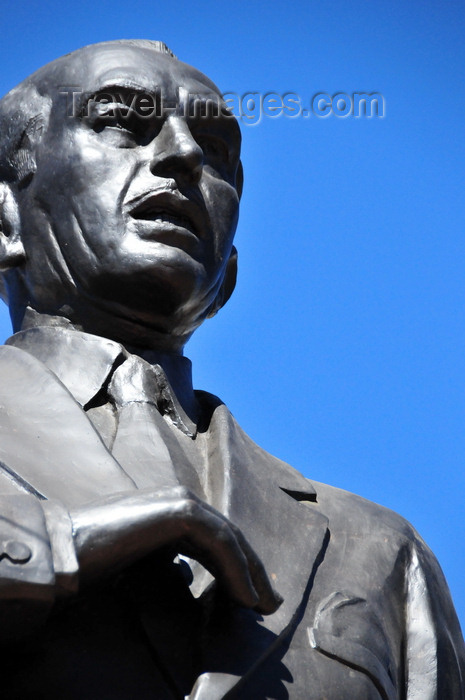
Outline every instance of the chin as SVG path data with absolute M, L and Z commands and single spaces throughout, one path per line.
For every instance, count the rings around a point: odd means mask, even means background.
M 127 268 L 122 275 L 107 274 L 101 276 L 82 291 L 77 291 L 74 306 L 83 310 L 79 315 L 91 314 L 91 309 L 100 310 L 107 315 L 113 315 L 115 319 L 122 318 L 146 325 L 173 331 L 179 326 L 200 325 L 195 321 L 212 302 L 208 300 L 212 294 L 206 281 L 205 270 L 198 264 L 170 267 L 166 265 L 133 270 L 133 274 L 128 274 Z

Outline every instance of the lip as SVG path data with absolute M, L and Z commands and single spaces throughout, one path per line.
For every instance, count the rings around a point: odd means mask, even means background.
M 164 229 L 179 229 L 187 231 L 199 238 L 203 238 L 207 227 L 207 218 L 198 204 L 180 194 L 167 190 L 151 190 L 130 200 L 127 204 L 127 211 L 132 218 L 140 222 L 158 226 Z

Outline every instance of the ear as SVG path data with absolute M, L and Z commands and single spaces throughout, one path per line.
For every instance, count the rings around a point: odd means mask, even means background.
M 222 284 L 216 297 L 208 313 L 207 318 L 212 318 L 226 303 L 232 294 L 236 285 L 237 271 L 237 262 L 238 256 L 237 249 L 233 246 L 228 260 Z
M 4 183 L 0 183 L 0 272 L 4 272 L 18 266 L 24 262 L 25 258 L 25 253 L 21 238 L 19 209 L 14 195 L 10 187 Z

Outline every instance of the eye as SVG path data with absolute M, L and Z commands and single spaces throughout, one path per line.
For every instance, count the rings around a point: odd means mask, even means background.
M 229 162 L 230 157 L 228 144 L 221 138 L 211 135 L 197 135 L 196 140 L 204 154 L 206 161 L 212 161 L 221 162 L 225 164 Z
M 140 127 L 137 116 L 133 111 L 118 104 L 103 105 L 98 105 L 95 116 L 91 119 L 94 130 L 101 130 L 104 128 L 115 128 L 119 130 L 136 133 Z
M 90 101 L 87 105 L 85 117 L 90 127 L 113 145 L 125 148 L 137 146 L 143 138 L 144 132 L 143 119 L 131 108 L 121 103 L 116 102 Z

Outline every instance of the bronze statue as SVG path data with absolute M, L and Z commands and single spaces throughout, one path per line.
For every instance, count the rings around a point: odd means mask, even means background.
M 0 616 L 3 699 L 138 700 L 241 698 L 247 700 L 458 700 L 464 697 L 464 644 L 446 583 L 433 555 L 408 523 L 392 512 L 334 487 L 311 483 L 292 468 L 261 450 L 243 433 L 219 398 L 192 389 L 190 364 L 182 350 L 195 329 L 224 305 L 234 289 L 237 257 L 233 244 L 242 184 L 239 129 L 214 84 L 201 73 L 176 59 L 160 41 L 117 41 L 86 47 L 41 68 L 0 101 L 0 267 L 15 334 L 0 349 Z

